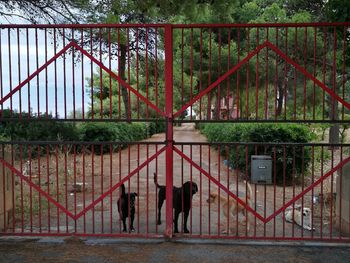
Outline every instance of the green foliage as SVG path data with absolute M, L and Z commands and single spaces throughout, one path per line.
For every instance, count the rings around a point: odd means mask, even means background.
M 114 144 L 112 150 L 117 152 L 120 148 L 124 148 L 128 142 L 139 141 L 149 137 L 155 133 L 162 131 L 162 126 L 160 122 L 150 123 L 102 123 L 104 122 L 93 123 L 82 123 L 79 127 L 80 140 L 86 142 L 97 142 L 94 144 L 92 144 L 87 147 L 91 152 L 93 148 L 95 154 L 99 154 L 106 153 L 110 152 L 110 143 L 116 142 L 120 142 L 120 144 Z
M 148 135 L 151 136 L 154 134 L 162 132 L 164 132 L 166 128 L 166 122 L 161 120 L 160 121 L 150 122 L 148 125 Z
M 201 29 L 185 30 L 173 29 L 174 59 L 173 67 L 174 111 L 178 110 L 187 102 L 237 63 L 238 52 L 241 58 L 267 38 L 271 43 L 276 45 L 294 60 L 303 65 L 309 73 L 315 70 L 314 63 L 305 63 L 305 61 L 312 61 L 315 57 L 326 57 L 326 64 L 333 59 L 333 52 L 325 53 L 323 33 L 314 34 L 314 30 L 305 28 L 268 28 L 261 27 L 248 30 Z M 269 0 L 225 1 L 221 0 L 187 1 L 174 0 L 170 2 L 162 1 L 113 1 L 91 1 L 87 21 L 101 23 L 145 23 L 149 22 L 194 23 L 290 23 L 316 22 L 322 20 L 343 21 L 348 15 L 348 4 L 341 5 L 339 0 L 321 1 L 295 0 L 291 1 L 277 0 Z M 237 91 L 246 91 L 249 82 L 249 91 L 240 93 L 240 106 L 245 102 L 244 94 L 264 92 L 264 87 L 268 87 L 273 94 L 269 94 L 268 103 L 270 112 L 275 112 L 277 118 L 302 118 L 311 111 L 320 112 L 320 107 L 325 115 L 330 103 L 320 106 L 319 100 L 323 98 L 320 87 L 314 88 L 314 82 L 306 78 L 272 51 L 267 56 L 259 56 L 259 63 L 256 56 L 225 80 L 221 85 L 238 83 Z M 147 59 L 149 66 L 145 66 L 145 52 L 138 52 L 136 61 L 132 50 L 130 63 L 134 64 L 129 73 L 131 77 L 128 83 L 153 102 L 157 101 L 159 108 L 164 108 L 165 100 L 164 94 L 160 94 L 164 89 L 164 62 L 159 55 L 157 63 L 157 79 L 153 74 L 154 70 L 151 55 Z M 121 98 L 124 94 L 118 94 L 117 82 L 109 80 L 109 76 L 103 73 L 95 75 L 92 83 L 94 100 L 94 112 L 103 116 L 110 115 L 118 117 L 126 115 L 127 104 Z M 128 38 L 130 47 L 134 47 L 136 40 L 141 47 L 145 42 L 140 30 L 137 37 L 133 32 L 120 29 L 118 37 L 115 31 L 111 35 L 112 42 L 116 42 L 119 36 L 119 43 L 125 44 Z M 148 112 L 144 104 L 130 94 L 132 118 L 154 117 L 154 110 Z M 208 96 L 212 99 L 206 103 L 214 103 L 227 95 L 225 89 L 213 89 Z M 248 112 L 240 109 L 242 118 L 251 118 L 250 113 L 255 112 L 262 117 L 265 105 L 259 101 L 257 110 L 250 108 Z M 327 72 L 335 72 L 340 77 L 342 73 L 343 63 L 342 54 L 337 53 L 336 70 L 327 69 Z M 317 66 L 315 74 L 319 79 L 326 78 L 325 85 L 330 85 L 328 73 L 323 77 L 325 71 Z M 327 38 L 331 44 L 334 33 L 328 32 Z M 338 32 L 338 39 L 344 39 L 343 32 Z M 163 32 L 159 31 L 159 40 L 163 42 Z M 289 94 L 284 98 L 280 97 L 276 98 L 276 94 Z M 149 43 L 149 53 L 153 52 L 154 46 Z M 311 98 L 315 99 L 314 103 L 303 103 Z M 139 70 L 136 82 L 134 68 Z M 162 44 L 158 43 L 158 51 L 162 52 Z M 247 102 L 255 107 L 255 102 L 251 99 Z M 230 43 L 227 43 L 227 36 L 230 32 Z M 330 116 L 312 116 L 319 119 Z M 281 111 L 285 106 L 286 117 Z M 238 32 L 240 36 L 240 43 L 236 38 Z M 337 45 L 342 45 L 341 41 L 337 41 Z M 349 57 L 346 51 L 345 60 Z M 107 34 L 103 39 L 107 42 Z M 154 87 L 158 87 L 157 95 Z M 275 71 L 280 74 L 270 74 Z M 250 77 L 247 81 L 247 71 Z M 203 42 L 199 46 L 199 39 Z M 246 39 L 249 33 L 249 42 Z M 240 49 L 236 48 L 239 42 Z M 99 102 L 100 97 L 104 103 Z M 245 48 L 248 43 L 250 48 Z M 348 50 L 350 45 L 345 45 Z M 332 50 L 331 45 L 327 49 Z
M 38 116 L 24 112 L 20 113 L 14 112 L 8 109 L 1 112 L 0 131 L 0 136 L 4 141 L 8 140 L 15 141 L 55 141 L 59 140 L 68 141 L 72 141 L 77 140 L 78 136 L 76 128 L 74 124 L 54 120 L 52 115 L 44 116 L 46 115 Z M 26 145 L 20 146 L 17 144 L 13 146 L 15 152 L 19 153 L 21 146 L 22 157 L 27 157 L 29 148 L 32 157 L 46 153 L 45 147 L 31 147 Z M 54 145 L 49 147 L 53 149 Z
M 1 114 L 2 120 L 0 123 L 0 134 L 6 138 L 13 140 L 24 141 L 51 141 L 59 139 L 64 140 L 77 140 L 77 134 L 74 125 L 70 123 L 59 122 L 53 119 L 52 115 L 44 116 L 46 115 L 37 116 L 23 112 L 21 113 L 12 112 L 9 110 L 3 110 Z M 12 120 L 5 120 L 10 118 Z
M 78 125 L 55 120 L 51 115 L 38 117 L 24 112 L 20 114 L 3 109 L 0 124 L 0 137 L 1 141 L 23 141 L 27 142 L 34 141 L 40 141 L 44 142 L 51 141 L 74 141 L 97 142 L 94 147 L 95 153 L 100 154 L 110 151 L 110 146 L 105 144 L 101 147 L 101 142 L 122 142 L 121 146 L 124 147 L 126 142 L 139 141 L 151 136 L 156 133 L 165 131 L 165 122 L 161 121 L 146 123 L 134 123 L 130 124 L 126 123 L 90 122 L 88 122 Z M 46 147 L 35 147 L 26 145 L 14 144 L 14 151 L 18 153 L 21 152 L 21 158 L 27 158 L 29 153 L 33 157 L 39 155 L 46 154 Z M 50 150 L 55 150 L 55 145 L 50 145 Z M 113 150 L 117 150 L 121 148 L 117 144 Z M 76 151 L 78 152 L 82 149 L 77 146 Z M 92 149 L 91 144 L 88 149 Z
M 250 170 L 250 155 L 268 155 L 272 157 L 273 163 L 273 167 L 276 167 L 275 173 L 276 175 L 276 183 L 280 185 L 283 184 L 289 185 L 299 181 L 301 174 L 305 172 L 311 160 L 311 148 L 295 145 L 265 145 L 260 143 L 306 143 L 311 141 L 315 137 L 307 126 L 292 124 L 288 125 L 264 124 L 206 124 L 201 126 L 201 132 L 207 137 L 209 142 L 257 142 L 257 145 L 242 145 L 226 147 L 220 147 L 220 154 L 229 157 L 229 162 L 236 168 L 242 171 Z

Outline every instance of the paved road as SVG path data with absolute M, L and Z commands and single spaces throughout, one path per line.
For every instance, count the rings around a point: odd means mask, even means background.
M 16 263 L 23 262 L 91 262 L 95 263 L 110 262 L 189 262 L 193 263 L 200 262 L 240 262 L 238 263 L 276 262 L 280 263 L 287 262 L 296 262 L 300 263 L 309 262 L 317 262 L 337 263 L 350 262 L 350 246 L 334 245 L 328 245 L 316 246 L 310 244 L 306 246 L 296 245 L 279 245 L 275 243 L 270 244 L 262 243 L 251 243 L 233 242 L 226 244 L 203 243 L 203 241 L 188 241 L 168 242 L 161 240 L 139 240 L 117 239 L 88 239 L 84 241 L 77 238 L 69 239 L 64 239 L 56 238 L 52 240 L 44 239 L 37 240 L 20 238 L 10 239 L 0 239 L 0 262 L 12 262 Z

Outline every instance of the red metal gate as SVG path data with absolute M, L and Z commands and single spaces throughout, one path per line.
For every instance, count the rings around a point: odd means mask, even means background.
M 181 236 L 212 238 L 241 238 L 248 239 L 348 241 L 350 205 L 348 201 L 349 188 L 347 176 L 350 146 L 347 142 L 350 108 L 348 41 L 349 23 L 323 24 L 178 25 L 17 25 L 2 25 L 0 32 L 0 54 L 1 118 L 2 138 L 0 219 L 2 235 L 71 235 L 173 237 L 173 186 L 179 187 L 187 181 L 196 182 L 199 191 L 193 195 L 187 224 L 189 233 L 184 233 L 185 219 L 182 212 L 178 223 Z M 323 139 L 315 138 L 314 142 L 288 141 L 222 141 L 208 142 L 192 125 L 208 125 L 212 123 L 225 125 L 218 129 L 229 131 L 236 124 L 301 123 L 318 132 Z M 271 159 L 271 184 L 251 183 L 251 156 L 268 155 Z M 122 183 L 126 186 L 126 193 L 137 193 L 135 206 L 129 204 L 127 214 L 135 210 L 135 219 L 127 218 L 127 233 L 123 229 L 118 202 Z M 154 182 L 154 172 L 160 185 L 166 185 L 166 200 L 160 212 L 163 223 L 158 226 L 158 188 Z M 310 217 L 300 217 L 302 226 L 307 220 L 309 230 L 288 219 L 297 217 L 299 209 L 309 208 Z M 225 214 L 231 210 L 224 203 L 237 204 L 228 218 Z M 223 197 L 217 202 L 206 202 L 216 195 Z M 338 136 L 340 130 L 343 141 L 332 140 Z M 132 221 L 135 231 L 129 231 Z M 141 142 L 148 134 L 153 136 Z M 253 193 L 248 197 L 249 186 Z M 162 126 L 166 133 L 159 133 Z

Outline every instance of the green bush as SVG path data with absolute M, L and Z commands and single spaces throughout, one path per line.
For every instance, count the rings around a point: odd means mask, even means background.
M 10 140 L 27 141 L 54 141 L 58 139 L 67 141 L 72 140 L 76 140 L 78 137 L 77 131 L 74 124 L 57 121 L 53 119 L 52 115 L 44 116 L 46 115 L 38 116 L 26 113 L 21 113 L 21 114 L 7 110 L 3 110 L 1 113 L 0 130 L 0 134 L 5 137 L 9 138 Z M 13 120 L 8 120 L 10 118 Z
M 82 141 L 95 142 L 119 142 L 122 144 L 114 145 L 113 150 L 114 152 L 121 147 L 125 147 L 127 142 L 140 141 L 151 136 L 156 130 L 156 126 L 146 123 L 102 123 L 104 122 L 94 123 L 90 122 L 81 124 L 79 128 L 80 140 Z M 94 152 L 97 154 L 101 154 L 101 152 L 106 153 L 110 151 L 110 145 L 106 144 L 101 147 L 100 144 L 96 143 L 94 147 Z M 90 150 L 92 150 L 92 145 L 86 147 Z
M 102 150 L 102 152 L 107 152 L 109 149 L 109 145 L 103 145 L 101 150 L 101 144 L 97 143 L 100 142 L 109 141 L 113 141 L 116 136 L 116 132 L 112 124 L 106 123 L 94 123 L 90 122 L 92 123 L 84 123 L 79 126 L 79 140 L 81 141 L 96 142 L 96 144 L 92 144 L 87 146 L 86 148 L 91 151 L 94 151 L 94 153 L 100 154 Z M 77 150 L 80 151 L 80 149 Z
M 52 115 L 47 115 L 37 116 L 30 113 L 21 112 L 21 114 L 7 109 L 2 111 L 1 110 L 0 133 L 0 138 L 5 141 L 26 141 L 24 142 L 33 141 L 54 141 L 61 140 L 70 141 L 77 140 L 79 136 L 76 128 L 73 123 L 66 123 L 61 121 L 57 121 L 53 119 Z M 14 152 L 17 154 L 21 153 L 22 158 L 27 158 L 29 148 L 31 157 L 35 157 L 39 155 L 46 154 L 46 147 L 35 147 L 26 145 L 14 144 Z M 51 145 L 49 150 L 52 150 L 56 147 Z
M 165 132 L 166 124 L 164 120 L 160 120 L 155 122 L 151 122 L 148 124 L 148 128 L 149 136 L 153 136 L 151 135 L 162 132 Z
M 28 142 L 33 141 L 75 141 L 94 142 L 86 148 L 92 151 L 92 148 L 96 154 L 106 153 L 110 151 L 110 144 L 105 144 L 100 142 L 121 142 L 121 144 L 114 145 L 113 152 L 121 148 L 119 147 L 125 147 L 127 142 L 140 141 L 151 136 L 156 133 L 161 132 L 165 130 L 165 122 L 161 120 L 156 122 L 144 123 L 139 122 L 135 123 L 129 123 L 89 122 L 78 124 L 56 120 L 50 115 L 37 116 L 30 113 L 21 112 L 21 114 L 8 110 L 1 111 L 0 126 L 0 139 L 3 141 L 24 141 Z M 46 153 L 46 147 L 38 147 L 16 144 L 13 148 L 17 154 L 21 153 L 21 158 L 27 158 L 29 153 L 32 158 Z M 83 148 L 79 145 L 74 149 L 78 154 Z M 55 145 L 49 145 L 49 150 L 55 150 Z
M 278 125 L 274 124 L 205 124 L 200 127 L 202 133 L 207 137 L 209 142 L 256 142 L 256 145 L 252 144 L 231 145 L 228 150 L 227 147 L 220 147 L 220 153 L 225 156 L 229 155 L 229 162 L 236 168 L 244 172 L 248 169 L 250 172 L 250 159 L 252 155 L 268 155 L 272 157 L 273 162 L 272 167 L 275 167 L 276 183 L 280 185 L 283 184 L 289 185 L 294 182 L 298 182 L 302 173 L 305 172 L 311 160 L 311 148 L 298 145 L 288 145 L 288 143 L 306 143 L 311 141 L 313 136 L 308 127 L 304 125 L 288 124 L 282 124 Z M 262 144 L 265 143 L 282 143 L 282 145 L 275 145 Z

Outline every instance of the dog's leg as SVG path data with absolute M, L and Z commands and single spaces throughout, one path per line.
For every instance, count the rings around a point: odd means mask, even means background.
M 158 195 L 158 217 L 157 224 L 160 225 L 161 223 L 161 209 L 165 199 L 165 189 L 164 187 L 160 187 Z
M 189 233 L 189 231 L 187 227 L 187 222 L 189 214 L 189 210 L 185 210 L 187 211 L 184 211 L 184 233 Z
M 126 217 L 124 217 L 122 218 L 123 224 L 123 232 L 127 232 L 126 221 Z
M 158 217 L 157 224 L 160 225 L 161 223 L 161 210 L 164 200 L 164 199 L 159 198 L 158 201 Z
M 132 209 L 130 212 L 131 216 L 130 214 L 130 223 L 129 232 L 134 232 L 135 230 L 133 225 L 135 213 L 135 209 Z
M 235 223 L 237 223 L 235 219 L 236 217 L 236 211 L 235 206 L 232 202 L 228 202 L 224 204 L 223 203 L 221 209 L 223 216 L 222 222 L 221 220 L 223 227 L 225 224 L 225 228 L 221 231 L 221 233 L 226 234 L 230 234 L 233 232 L 231 231 L 234 227 L 236 230 L 237 231 Z
M 246 224 L 247 228 L 248 233 L 250 228 L 249 219 L 248 212 L 245 208 L 243 211 L 243 214 L 245 217 Z
M 309 226 L 307 225 L 305 223 L 302 227 L 307 230 L 312 231 L 313 229 Z
M 315 231 L 315 228 L 312 228 L 311 225 L 311 219 L 310 222 L 308 224 L 304 222 L 303 228 L 310 231 Z
M 117 202 L 119 217 L 120 222 L 122 219 L 122 210 L 121 205 L 122 207 L 121 201 L 122 203 L 121 198 L 119 198 Z
M 246 215 L 246 220 L 247 230 L 249 233 L 250 228 L 249 217 L 247 212 Z
M 179 215 L 181 211 L 177 210 L 175 210 L 174 219 L 174 223 L 173 221 L 174 225 L 174 233 L 179 233 L 178 228 L 178 221 Z
M 225 224 L 225 230 L 222 230 L 223 235 L 224 234 L 228 234 L 230 233 L 229 226 L 229 222 L 228 222 L 230 218 L 230 212 L 228 213 L 227 211 L 228 207 L 227 203 L 226 205 L 222 205 L 222 212 L 224 216 L 225 219 L 226 217 Z
M 230 234 L 231 232 L 228 226 L 227 221 L 226 224 L 224 225 L 226 225 L 225 229 L 220 232 L 223 234 Z

